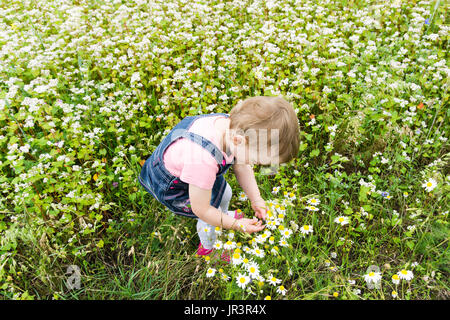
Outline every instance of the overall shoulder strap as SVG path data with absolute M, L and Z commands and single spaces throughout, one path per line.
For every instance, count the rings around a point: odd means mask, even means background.
M 216 160 L 219 165 L 222 165 L 224 158 L 222 153 L 218 147 L 208 139 L 200 135 L 190 132 L 185 129 L 175 129 L 172 133 L 170 139 L 171 141 L 175 141 L 177 139 L 182 137 L 190 140 L 198 144 L 210 153 Z

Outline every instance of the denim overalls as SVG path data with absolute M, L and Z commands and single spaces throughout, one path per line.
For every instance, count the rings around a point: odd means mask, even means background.
M 216 175 L 216 179 L 212 189 L 212 194 L 210 203 L 213 207 L 218 208 L 220 203 L 227 183 L 223 176 L 229 168 L 234 162 L 227 164 L 221 151 L 209 140 L 197 134 L 188 131 L 194 121 L 202 117 L 223 115 L 229 118 L 229 114 L 217 113 L 212 113 L 186 117 L 177 124 L 162 141 L 143 165 L 139 178 L 141 185 L 156 199 L 176 214 L 193 218 L 198 218 L 191 209 L 189 198 L 188 184 L 180 180 L 180 178 L 172 175 L 164 166 L 163 158 L 163 154 L 170 144 L 180 138 L 186 138 L 200 145 L 208 151 L 217 161 L 219 169 Z

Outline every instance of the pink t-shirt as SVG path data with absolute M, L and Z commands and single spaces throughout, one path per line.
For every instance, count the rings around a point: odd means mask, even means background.
M 212 189 L 214 184 L 219 167 L 217 162 L 210 152 L 198 144 L 186 138 L 180 138 L 168 147 L 164 153 L 163 160 L 166 169 L 173 175 L 180 178 L 183 182 L 197 186 L 204 189 Z M 234 156 L 232 155 L 229 157 L 221 148 L 218 144 L 219 140 L 214 126 L 215 120 L 226 117 L 222 116 L 210 116 L 200 118 L 195 120 L 188 131 L 198 134 L 211 141 L 223 154 L 226 163 L 232 163 Z

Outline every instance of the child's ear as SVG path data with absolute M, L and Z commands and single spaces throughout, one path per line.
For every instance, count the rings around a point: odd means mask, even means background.
M 232 139 L 233 144 L 236 146 L 242 144 L 245 140 L 245 138 L 241 135 L 234 135 Z

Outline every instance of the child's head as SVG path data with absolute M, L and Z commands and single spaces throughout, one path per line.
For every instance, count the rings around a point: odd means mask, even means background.
M 299 123 L 295 112 L 291 104 L 281 97 L 256 96 L 246 99 L 235 106 L 230 112 L 230 129 L 228 133 L 228 141 L 230 141 L 230 148 L 234 155 L 236 163 L 265 164 L 273 164 L 286 163 L 297 156 L 299 148 Z

